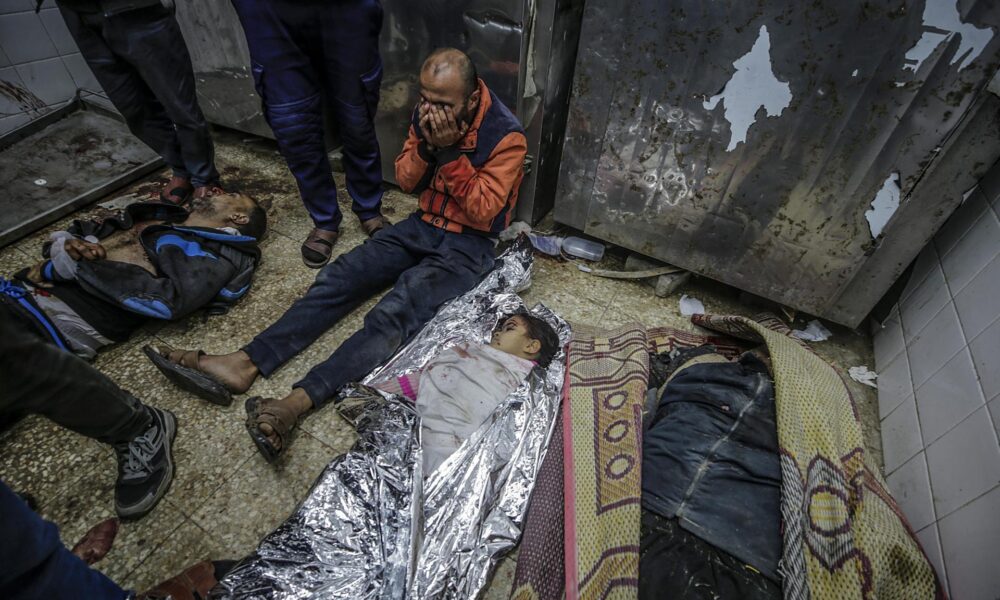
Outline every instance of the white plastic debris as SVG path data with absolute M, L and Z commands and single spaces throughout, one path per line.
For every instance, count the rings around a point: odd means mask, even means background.
M 679 308 L 682 315 L 687 316 L 698 314 L 705 314 L 705 308 L 702 302 L 696 298 L 683 294 L 679 301 Z
M 522 221 L 515 221 L 499 234 L 500 241 L 510 241 L 516 238 L 523 233 L 527 234 L 532 231 L 531 226 Z
M 875 381 L 877 377 L 876 373 L 868 369 L 867 366 L 861 365 L 863 366 L 854 366 L 849 368 L 848 371 L 849 376 L 856 382 L 875 388 L 877 387 Z
M 34 179 L 34 184 L 40 186 L 44 186 L 47 184 L 47 180 L 40 178 L 35 180 Z
M 824 341 L 833 335 L 824 325 L 817 320 L 812 320 L 807 325 L 805 329 L 792 331 L 792 335 L 800 340 L 816 342 Z

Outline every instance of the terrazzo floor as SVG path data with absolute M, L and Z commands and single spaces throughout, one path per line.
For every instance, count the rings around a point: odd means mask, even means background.
M 292 178 L 272 142 L 221 130 L 216 136 L 218 161 L 225 185 L 269 203 L 270 235 L 262 242 L 263 261 L 249 295 L 225 316 L 146 325 L 129 340 L 100 354 L 94 365 L 147 403 L 175 412 L 179 426 L 174 451 L 177 475 L 167 495 L 153 512 L 137 522 L 124 522 L 109 554 L 94 566 L 125 587 L 143 590 L 198 560 L 242 557 L 252 551 L 259 540 L 291 513 L 325 465 L 352 445 L 355 433 L 332 409 L 306 418 L 282 462 L 272 467 L 258 454 L 244 429 L 241 399 L 224 408 L 206 403 L 171 386 L 141 353 L 142 345 L 162 343 L 211 353 L 236 350 L 274 320 L 306 290 L 316 274 L 300 261 L 299 246 L 311 227 Z M 33 494 L 43 516 L 59 525 L 63 541 L 70 547 L 93 525 L 112 515 L 116 463 L 110 448 L 63 429 L 39 417 L 28 417 L 0 435 L 0 476 L 12 489 Z M 610 327 L 630 322 L 695 329 L 677 310 L 680 292 L 702 299 L 709 313 L 754 315 L 760 308 L 741 304 L 737 290 L 697 277 L 671 298 L 657 298 L 645 284 L 597 278 L 580 271 L 575 264 L 537 257 L 531 287 L 522 294 L 529 306 L 542 301 L 573 323 Z M 378 299 L 366 302 L 268 380 L 258 380 L 250 393 L 271 397 L 280 394 L 360 326 L 364 314 Z M 864 333 L 829 325 L 835 336 L 813 346 L 820 355 L 845 370 L 854 365 L 874 366 L 870 338 Z M 0 251 L 0 274 L 9 274 L 35 263 L 49 231 L 64 228 L 79 213 Z M 882 462 L 875 390 L 850 382 L 861 412 L 867 443 L 878 464 Z M 335 254 L 348 251 L 366 239 L 346 202 L 341 202 L 345 217 Z M 385 195 L 384 212 L 392 221 L 401 220 L 417 207 L 415 199 L 394 189 Z M 507 598 L 517 553 L 502 562 L 487 592 L 487 598 Z M 132 195 L 146 197 L 166 180 L 165 172 L 108 196 L 108 200 Z M 600 267 L 621 270 L 626 252 L 611 249 Z M 337 176 L 342 199 L 347 197 L 342 176 Z

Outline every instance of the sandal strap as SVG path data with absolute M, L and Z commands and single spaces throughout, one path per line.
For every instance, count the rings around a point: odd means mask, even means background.
M 256 424 L 265 422 L 271 426 L 277 436 L 284 442 L 284 438 L 295 426 L 298 420 L 296 415 L 289 409 L 279 404 L 274 400 L 268 400 L 260 399 L 257 404 L 257 408 L 254 420 Z

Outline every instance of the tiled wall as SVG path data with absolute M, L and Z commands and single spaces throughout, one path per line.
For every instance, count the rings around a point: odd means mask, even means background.
M 910 280 L 893 315 L 874 337 L 885 464 L 888 483 L 929 555 L 956 600 L 1000 599 L 1000 355 L 1000 163 L 996 164 L 918 257 Z
M 35 13 L 36 0 L 0 0 L 0 135 L 23 125 L 54 108 L 62 105 L 74 97 L 78 89 L 94 92 L 102 92 L 100 87 L 78 50 L 53 0 L 45 0 L 39 14 Z

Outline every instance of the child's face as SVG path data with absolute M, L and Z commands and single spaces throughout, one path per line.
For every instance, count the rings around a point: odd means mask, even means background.
M 507 353 L 529 359 L 535 358 L 540 350 L 540 341 L 530 338 L 524 319 L 519 316 L 512 316 L 506 320 L 493 334 L 490 345 Z

